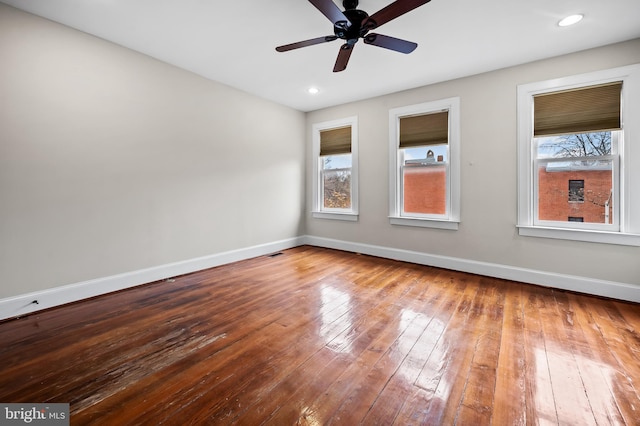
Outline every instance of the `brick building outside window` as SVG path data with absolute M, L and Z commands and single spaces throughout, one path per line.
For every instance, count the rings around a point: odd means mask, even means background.
M 559 165 L 551 163 L 539 168 L 538 173 L 538 215 L 540 220 L 553 221 L 578 221 L 577 218 L 582 218 L 581 222 L 594 223 L 612 223 L 613 211 L 613 204 L 611 195 L 612 183 L 612 173 L 610 164 L 599 165 L 586 165 L 567 163 L 563 163 Z

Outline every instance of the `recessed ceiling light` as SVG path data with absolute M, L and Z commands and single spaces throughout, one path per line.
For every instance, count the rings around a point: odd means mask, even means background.
M 309 92 L 307 93 L 314 95 L 319 93 L 319 89 L 316 87 L 310 87 L 307 91 Z
M 582 20 L 584 16 L 581 14 L 574 14 L 576 15 L 571 15 L 566 17 L 560 21 L 558 23 L 559 26 L 564 27 L 576 24 L 577 23 Z

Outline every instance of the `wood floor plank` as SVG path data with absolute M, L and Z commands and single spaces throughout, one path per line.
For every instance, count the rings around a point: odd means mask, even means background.
M 133 424 L 138 425 L 230 424 L 389 425 L 433 424 L 486 425 L 603 424 L 638 425 L 640 397 L 640 309 L 634 304 L 323 248 L 302 246 L 271 256 L 263 256 L 149 284 L 0 323 L 0 402 L 70 402 L 73 425 Z
M 559 425 L 554 393 L 552 387 L 542 322 L 546 319 L 542 315 L 545 305 L 553 296 L 551 290 L 540 288 L 533 288 L 523 294 L 523 307 L 525 354 L 524 363 L 527 382 L 525 393 L 525 406 L 527 422 L 537 425 Z
M 494 402 L 491 419 L 491 424 L 498 425 L 504 425 L 523 426 L 527 424 L 526 396 L 527 382 L 525 363 L 524 312 L 522 301 L 522 287 L 505 284 L 505 304 L 497 371 Z
M 563 292 L 554 292 L 559 319 L 562 319 L 566 338 L 564 343 L 572 352 L 580 373 L 580 377 L 583 384 L 585 393 L 596 424 L 606 424 L 617 425 L 626 424 L 616 404 L 612 404 L 613 397 L 606 379 L 601 370 L 602 365 L 594 355 L 582 329 L 581 319 L 570 302 L 567 294 Z
M 586 396 L 580 370 L 570 346 L 566 343 L 563 320 L 558 314 L 559 310 L 555 296 L 555 292 L 552 292 L 553 297 L 548 299 L 546 304 L 542 308 L 539 314 L 547 319 L 543 322 L 543 329 L 547 358 L 559 424 L 570 424 L 575 423 L 583 425 L 596 425 L 591 406 Z
M 479 333 L 475 346 L 475 351 L 471 362 L 471 366 L 458 414 L 455 423 L 464 424 L 489 424 L 494 406 L 494 398 L 498 361 L 500 351 L 504 308 L 504 288 L 502 283 L 493 279 L 490 287 L 492 291 L 488 293 L 481 319 L 475 326 Z
M 616 424 L 617 417 L 615 414 L 616 408 L 625 421 L 621 424 L 633 425 L 637 423 L 640 398 L 633 386 L 633 380 L 626 371 L 626 366 L 619 365 L 619 361 L 605 340 L 600 327 L 589 312 L 590 303 L 585 303 L 584 298 L 569 294 L 568 298 L 571 305 L 575 307 L 576 319 L 580 324 L 587 347 L 581 349 L 587 352 L 590 359 L 599 367 L 600 373 L 606 384 L 606 388 L 610 393 L 611 399 L 605 402 L 607 411 L 612 412 L 612 424 Z M 599 301 L 590 301 L 594 304 Z
M 493 389 L 495 385 L 495 365 L 497 361 L 499 347 L 495 347 L 495 343 L 499 342 L 499 336 L 491 330 L 490 317 L 495 317 L 502 323 L 502 302 L 495 300 L 496 289 L 494 280 L 481 279 L 479 291 L 475 298 L 467 319 L 469 331 L 465 331 L 465 344 L 468 358 L 464 370 L 457 367 L 458 373 L 466 376 L 465 380 L 457 381 L 449 393 L 452 403 L 445 404 L 442 413 L 442 421 L 446 424 L 453 424 L 459 422 L 463 424 L 488 424 L 491 412 L 493 392 L 486 396 L 486 384 Z M 494 313 L 494 303 L 498 306 L 500 313 Z

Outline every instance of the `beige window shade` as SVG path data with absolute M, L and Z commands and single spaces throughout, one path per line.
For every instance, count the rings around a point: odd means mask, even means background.
M 534 136 L 544 136 L 573 133 L 580 133 L 621 129 L 620 108 L 622 81 L 601 85 L 544 94 L 534 95 Z
M 403 148 L 432 145 L 444 144 L 448 144 L 448 111 L 416 116 L 400 117 L 400 142 L 399 147 Z
M 320 156 L 337 155 L 351 153 L 351 126 L 320 131 Z

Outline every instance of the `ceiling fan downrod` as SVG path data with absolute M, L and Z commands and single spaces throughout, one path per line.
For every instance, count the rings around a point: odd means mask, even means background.
M 345 10 L 349 10 L 354 9 L 358 6 L 359 2 L 358 0 L 344 0 L 343 2 L 343 6 Z

